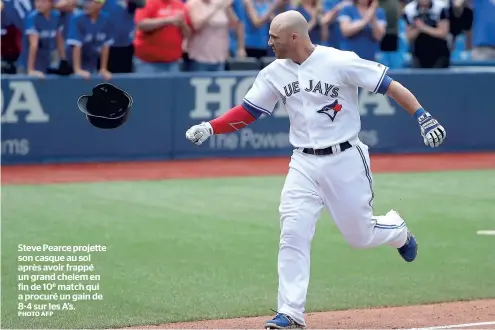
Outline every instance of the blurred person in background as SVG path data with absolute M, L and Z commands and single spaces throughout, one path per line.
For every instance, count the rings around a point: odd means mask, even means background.
M 328 31 L 323 31 L 323 28 L 328 28 L 322 25 L 322 7 L 321 0 L 299 0 L 295 5 L 294 9 L 302 14 L 309 24 L 309 35 L 313 43 L 321 45 L 322 43 L 322 37 L 329 35 L 325 33 Z
M 383 53 L 386 62 L 390 68 L 396 68 L 401 67 L 402 62 L 400 56 L 397 52 L 399 48 L 399 20 L 402 15 L 402 6 L 400 0 L 379 0 L 379 7 L 384 9 L 387 24 L 384 36 L 380 44 L 380 49 Z
M 69 23 L 68 37 L 66 43 L 67 58 L 72 66 L 75 75 L 89 79 L 92 73 L 98 72 L 105 80 L 111 79 L 111 74 L 108 67 L 110 47 L 113 43 L 113 33 L 111 19 L 108 13 L 101 11 L 104 4 L 104 0 L 84 0 L 83 10 L 74 14 Z
M 69 23 L 73 14 L 73 13 L 77 8 L 77 0 L 55 0 L 55 3 L 54 8 L 58 10 L 60 13 L 63 29 L 62 35 L 63 35 L 64 40 L 67 40 L 69 27 Z
M 190 71 L 221 71 L 225 70 L 225 63 L 229 56 L 229 31 L 231 27 L 236 29 L 237 41 L 237 57 L 246 57 L 244 45 L 244 36 L 243 25 L 239 23 L 239 19 L 235 14 L 232 7 L 232 0 L 188 0 L 186 3 L 191 20 L 192 26 L 194 32 L 187 41 L 187 51 L 190 62 Z
M 2 0 L 1 23 L 1 74 L 15 74 L 17 71 L 17 67 L 16 63 L 19 57 L 21 50 L 21 45 L 22 39 L 21 32 L 10 22 L 9 17 L 4 3 Z
M 25 30 L 25 21 L 28 14 L 35 10 L 35 5 L 34 0 L 3 0 L 4 8 L 1 12 L 5 11 L 6 16 L 8 17 L 9 23 L 13 25 L 17 28 L 22 32 Z
M 475 60 L 495 60 L 495 0 L 473 0 L 474 19 L 473 24 L 473 41 L 472 58 Z
M 448 9 L 444 1 L 440 0 L 414 0 L 407 4 L 404 9 L 404 19 L 406 22 L 406 35 L 411 47 L 412 59 L 412 64 L 414 68 L 446 68 L 450 66 L 450 51 L 447 40 L 449 34 L 450 28 L 448 13 Z
M 133 68 L 134 48 L 133 41 L 135 33 L 135 13 L 138 8 L 143 8 L 146 0 L 106 0 L 102 10 L 108 13 L 113 24 L 113 37 L 114 41 L 110 48 L 108 70 L 112 73 L 130 73 L 134 71 Z
M 232 8 L 239 21 L 238 21 L 237 25 L 238 25 L 236 29 L 230 29 L 229 32 L 230 39 L 229 40 L 229 51 L 230 57 L 243 57 L 247 56 L 245 48 L 245 29 L 246 13 L 244 5 L 244 0 L 233 0 L 232 4 Z M 238 36 L 238 29 L 242 30 L 242 36 L 244 39 L 238 48 L 237 34 Z M 243 55 L 245 56 L 238 56 Z
M 25 28 L 25 20 L 28 14 L 34 10 L 34 0 L 3 0 L 2 3 L 1 22 L 2 36 L 1 41 L 2 69 L 2 73 L 9 74 L 15 74 L 17 71 L 17 62 L 21 53 L 22 43 L 22 35 Z
M 288 0 L 276 0 L 272 1 L 266 0 L 244 0 L 244 4 L 246 12 L 245 33 L 245 44 L 247 56 L 259 59 L 268 55 L 268 47 L 269 25 L 275 14 L 280 8 L 284 7 L 288 4 Z
M 450 36 L 450 40 L 449 40 L 451 52 L 455 46 L 456 39 L 459 35 L 464 34 L 465 36 L 465 50 L 470 50 L 472 47 L 472 33 L 473 17 L 473 13 L 472 9 L 468 7 L 465 0 L 449 0 L 449 16 Z
M 22 45 L 18 66 L 18 73 L 26 73 L 29 75 L 43 78 L 48 73 L 52 59 L 52 51 L 57 50 L 60 61 L 66 61 L 65 48 L 62 32 L 62 23 L 60 14 L 57 10 L 53 9 L 53 0 L 35 0 L 35 10 L 28 14 L 25 21 L 25 30 L 23 34 Z
M 338 19 L 341 10 L 346 6 L 352 4 L 352 1 L 348 0 L 322 0 L 323 14 L 321 22 L 322 26 L 322 41 L 324 45 L 335 48 L 340 49 L 340 44 L 343 38 Z
M 354 0 L 354 3 L 341 9 L 338 20 L 344 39 L 341 44 L 341 49 L 355 52 L 360 57 L 364 59 L 375 61 L 377 52 L 380 50 L 380 43 L 385 34 L 387 24 L 384 10 L 379 7 L 378 0 Z
M 136 35 L 134 41 L 135 54 L 134 63 L 136 72 L 143 73 L 180 72 L 180 64 L 183 54 L 183 40 L 191 35 L 191 22 L 187 8 L 184 3 L 178 0 L 148 0 L 143 8 L 137 9 L 135 16 L 136 30 Z
M 67 41 L 70 22 L 72 18 L 74 12 L 82 10 L 78 6 L 77 0 L 54 0 L 54 4 L 53 8 L 59 11 L 62 31 L 62 35 L 65 46 Z M 52 66 L 48 69 L 49 73 L 68 76 L 73 73 L 73 69 L 67 60 L 63 60 L 56 54 L 52 53 Z

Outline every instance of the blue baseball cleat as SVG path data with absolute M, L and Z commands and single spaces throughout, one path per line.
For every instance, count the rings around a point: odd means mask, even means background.
M 418 245 L 416 240 L 413 234 L 408 230 L 407 234 L 407 238 L 406 243 L 401 247 L 397 249 L 399 253 L 405 261 L 410 262 L 411 262 L 415 259 L 417 255 Z
M 290 316 L 280 313 L 277 313 L 275 317 L 271 320 L 267 321 L 265 324 L 265 329 L 303 329 L 306 327 L 295 322 Z

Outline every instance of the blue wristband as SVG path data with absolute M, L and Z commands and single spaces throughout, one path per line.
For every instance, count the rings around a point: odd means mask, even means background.
M 425 111 L 423 108 L 419 108 L 414 114 L 414 117 L 417 119 L 422 115 L 426 112 Z

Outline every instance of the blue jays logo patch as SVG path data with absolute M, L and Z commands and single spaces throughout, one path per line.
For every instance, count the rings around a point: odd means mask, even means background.
M 316 112 L 327 115 L 332 121 L 333 122 L 334 121 L 337 114 L 339 112 L 342 110 L 342 105 L 338 103 L 338 100 L 335 100 L 334 102 L 328 105 L 326 105 L 321 109 Z

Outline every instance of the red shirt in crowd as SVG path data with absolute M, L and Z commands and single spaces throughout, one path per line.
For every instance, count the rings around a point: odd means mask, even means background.
M 1 37 L 1 58 L 7 60 L 12 61 L 16 61 L 20 54 L 21 50 L 21 46 L 22 34 L 14 25 L 11 25 L 6 28 L 6 34 Z
M 180 27 L 173 25 L 165 25 L 165 26 L 151 32 L 144 32 L 136 28 L 136 35 L 134 40 L 135 54 L 141 60 L 147 62 L 171 62 L 179 60 L 182 56 L 182 46 L 183 38 Z M 183 2 L 176 0 L 147 0 L 145 7 L 137 10 L 135 16 L 135 20 L 136 24 L 144 19 L 151 18 L 155 18 L 174 17 L 183 11 L 185 21 L 188 26 L 192 26 L 186 7 Z

